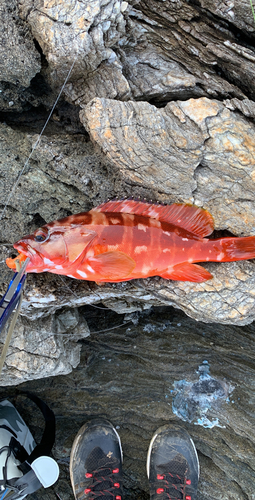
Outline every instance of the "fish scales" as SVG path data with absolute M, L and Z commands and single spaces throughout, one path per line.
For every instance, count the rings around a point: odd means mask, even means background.
M 206 238 L 213 230 L 214 226 L 212 217 L 210 213 L 193 205 L 175 204 L 164 206 L 131 200 L 115 200 L 106 203 L 90 211 L 74 215 L 46 224 L 30 235 L 24 237 L 13 245 L 19 252 L 18 260 L 23 261 L 28 256 L 30 260 L 26 272 L 48 272 L 65 275 L 78 279 L 84 279 L 99 282 L 117 282 L 154 276 L 160 276 L 166 279 L 201 282 L 212 278 L 211 274 L 201 266 L 197 265 L 198 262 L 226 262 L 255 258 L 255 236 L 240 238 L 234 237 L 211 240 Z M 10 268 L 15 269 L 15 259 L 7 259 L 6 263 Z

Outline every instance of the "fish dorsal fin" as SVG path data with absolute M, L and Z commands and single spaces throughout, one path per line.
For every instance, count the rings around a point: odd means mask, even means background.
M 123 252 L 115 251 L 109 251 L 100 254 L 88 260 L 89 265 L 93 268 L 94 271 L 105 279 L 116 280 L 122 279 L 128 276 L 132 271 L 136 265 L 135 261 L 129 256 Z
M 210 235 L 214 228 L 214 220 L 209 212 L 194 205 L 182 204 L 177 203 L 170 205 L 150 204 L 152 203 L 126 199 L 128 200 L 119 200 L 109 201 L 91 210 L 91 212 L 95 211 L 104 212 L 116 212 L 140 215 L 153 218 L 179 227 L 188 231 L 196 236 L 203 237 Z

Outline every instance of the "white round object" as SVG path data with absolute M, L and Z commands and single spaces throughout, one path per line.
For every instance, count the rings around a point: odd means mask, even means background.
M 40 456 L 31 463 L 31 467 L 44 488 L 46 488 L 54 484 L 57 480 L 59 476 L 59 467 L 56 461 L 50 457 L 46 456 Z

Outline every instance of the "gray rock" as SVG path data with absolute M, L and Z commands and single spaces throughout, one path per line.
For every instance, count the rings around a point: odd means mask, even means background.
M 23 316 L 19 317 L 15 327 L 15 331 L 10 344 L 2 373 L 0 379 L 1 386 L 17 385 L 27 380 L 42 378 L 54 375 L 65 374 L 69 373 L 80 363 L 80 353 L 81 345 L 76 343 L 79 340 L 85 338 L 89 335 L 89 329 L 85 319 L 79 316 L 78 310 L 63 310 L 54 315 L 47 315 L 35 322 L 29 320 Z M 3 345 L 5 340 L 5 334 L 1 333 L 0 345 Z M 8 324 L 6 324 L 5 331 L 7 333 Z
M 125 29 L 125 24 L 122 12 L 122 3 L 127 3 L 117 0 L 106 2 L 98 0 L 92 3 L 88 0 L 78 1 L 64 0 L 61 4 L 51 3 L 46 3 L 42 5 L 40 1 L 22 0 L 20 7 L 20 15 L 30 25 L 33 35 L 40 45 L 49 63 L 51 80 L 55 85 L 59 85 L 59 80 L 63 82 L 73 62 L 75 63 L 72 73 L 72 79 L 76 79 L 97 69 L 101 62 L 114 59 L 115 55 L 111 48 L 118 40 Z
M 208 209 L 214 217 L 216 229 L 227 229 L 235 234 L 255 234 L 254 219 L 255 215 L 254 188 L 255 173 L 254 164 L 254 125 L 240 115 L 225 108 L 222 103 L 204 98 L 168 103 L 165 108 L 159 109 L 147 103 L 122 102 L 103 99 L 93 99 L 80 114 L 81 119 L 90 134 L 93 141 L 98 144 L 111 163 L 120 170 L 126 181 L 153 189 L 158 199 L 192 203 Z
M 106 315 L 101 311 L 83 310 L 91 330 L 100 332 L 91 334 L 83 346 L 80 365 L 69 375 L 28 382 L 22 385 L 22 389 L 28 389 L 36 393 L 54 409 L 57 422 L 57 436 L 53 454 L 58 461 L 61 469 L 60 481 L 52 488 L 38 492 L 39 499 L 49 494 L 52 500 L 57 493 L 64 500 L 73 498 L 69 477 L 68 461 L 73 440 L 80 427 L 94 416 L 106 417 L 116 426 L 121 438 L 124 455 L 124 472 L 125 498 L 148 500 L 148 480 L 146 474 L 146 455 L 152 435 L 159 426 L 169 423 L 180 425 L 187 430 L 194 440 L 198 453 L 201 468 L 197 500 L 253 500 L 255 467 L 254 446 L 255 438 L 254 427 L 254 372 L 253 367 L 254 325 L 243 327 L 200 323 L 169 307 L 141 313 L 138 325 L 128 324 L 121 327 L 122 319 L 109 311 Z M 181 419 L 174 412 L 181 380 L 192 387 L 196 418 L 190 422 L 184 413 Z M 21 407 L 24 418 L 40 438 L 42 423 L 25 400 Z M 201 383 L 201 367 L 208 367 L 210 379 L 207 385 Z M 191 397 L 183 394 L 182 402 L 190 409 Z M 199 417 L 205 410 L 205 400 L 212 402 L 204 418 Z M 12 395 L 11 388 L 4 392 L 2 387 L 0 396 Z M 101 331 L 111 326 L 116 327 L 111 331 Z M 208 428 L 206 418 L 215 426 Z
M 109 198 L 135 196 L 169 203 L 176 201 L 195 203 L 212 211 L 217 231 L 230 231 L 237 236 L 255 234 L 254 173 L 254 109 L 255 83 L 254 23 L 249 1 L 168 1 L 66 0 L 62 1 L 2 0 L 0 10 L 2 23 L 0 31 L 0 103 L 2 123 L 0 127 L 0 292 L 4 293 L 12 275 L 4 260 L 13 254 L 12 243 L 44 223 L 70 214 L 88 210 Z M 124 450 L 125 498 L 148 499 L 148 484 L 145 471 L 146 454 L 152 434 L 161 425 L 171 421 L 186 428 L 195 441 L 201 466 L 198 500 L 254 500 L 254 393 L 253 352 L 254 322 L 254 261 L 233 263 L 206 263 L 205 267 L 214 275 L 214 280 L 201 284 L 168 281 L 158 278 L 102 285 L 46 274 L 28 276 L 24 300 L 1 378 L 1 397 L 15 393 L 11 386 L 20 384 L 40 395 L 55 410 L 57 418 L 57 438 L 54 453 L 61 466 L 61 478 L 54 488 L 39 491 L 37 498 L 70 500 L 73 496 L 69 478 L 68 463 L 72 442 L 79 427 L 93 416 L 105 416 L 118 427 Z M 59 90 L 74 62 L 72 73 L 40 143 L 18 181 L 18 177 L 36 141 Z M 35 412 L 23 404 L 27 420 L 40 440 L 40 421 L 30 422 Z M 2 210 L 14 185 L 16 186 L 3 214 Z M 78 121 L 78 112 L 82 108 L 80 115 L 85 130 Z
M 0 80 L 14 84 L 18 83 L 25 87 L 29 86 L 31 80 L 41 68 L 40 55 L 36 49 L 30 32 L 27 27 L 25 22 L 20 19 L 16 0 L 1 0 L 0 11 Z M 8 104 L 10 109 L 14 103 L 10 97 Z

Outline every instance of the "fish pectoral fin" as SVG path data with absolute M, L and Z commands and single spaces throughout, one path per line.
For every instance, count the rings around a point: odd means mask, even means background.
M 136 262 L 129 256 L 123 252 L 115 251 L 111 251 L 99 254 L 88 261 L 90 266 L 94 269 L 94 271 L 104 278 L 113 280 L 118 279 L 124 278 L 128 276 L 136 266 Z
M 165 273 L 160 275 L 162 278 L 167 279 L 183 281 L 198 282 L 203 282 L 213 278 L 210 272 L 205 269 L 201 266 L 196 264 L 188 263 L 184 263 L 175 265 L 172 269 Z
M 95 231 L 88 230 L 82 227 L 73 228 L 65 232 L 64 237 L 65 245 L 66 245 L 69 262 L 73 262 L 80 257 L 80 256 L 84 251 L 89 243 L 98 235 Z

